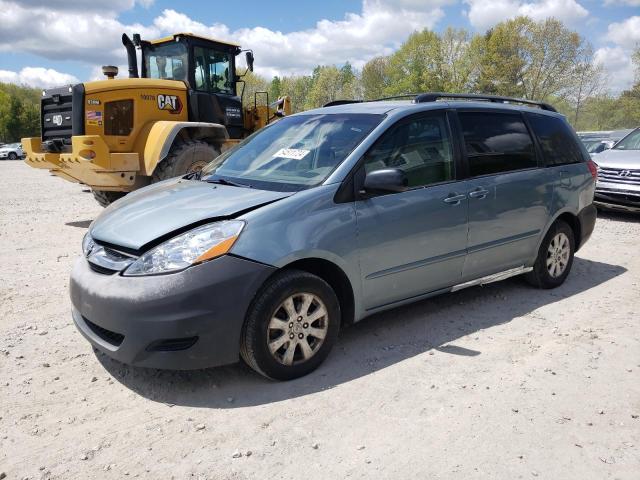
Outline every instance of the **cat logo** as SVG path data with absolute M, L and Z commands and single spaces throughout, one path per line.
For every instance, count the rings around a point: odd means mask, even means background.
M 160 110 L 166 110 L 173 114 L 179 114 L 182 110 L 182 103 L 179 97 L 174 95 L 157 94 L 157 105 Z

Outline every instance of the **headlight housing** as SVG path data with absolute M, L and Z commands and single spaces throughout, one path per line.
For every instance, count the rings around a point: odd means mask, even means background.
M 87 256 L 91 253 L 95 246 L 95 244 L 89 232 L 87 232 L 84 237 L 82 243 L 82 250 L 84 255 Z
M 126 276 L 139 276 L 175 272 L 186 268 L 192 265 L 221 256 L 229 251 L 240 234 L 245 224 L 242 220 L 229 220 L 208 224 L 183 233 L 155 247 L 142 255 L 122 273 Z

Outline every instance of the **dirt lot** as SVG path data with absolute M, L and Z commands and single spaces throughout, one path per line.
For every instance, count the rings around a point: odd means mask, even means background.
M 640 217 L 609 214 L 600 218 L 592 240 L 580 251 L 568 281 L 555 291 L 536 291 L 518 279 L 458 292 L 373 317 L 346 330 L 328 360 L 314 375 L 288 383 L 271 383 L 241 365 L 184 373 L 129 368 L 94 353 L 72 324 L 67 289 L 68 275 L 88 224 L 101 210 L 81 187 L 28 168 L 21 162 L 0 162 L 0 426 L 0 478 L 114 479 L 119 478 L 309 478 L 445 479 L 455 478 L 638 479 L 640 475 L 640 258 L 638 252 Z

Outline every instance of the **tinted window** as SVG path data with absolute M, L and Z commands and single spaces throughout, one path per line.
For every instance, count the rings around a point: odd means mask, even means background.
M 531 126 L 541 146 L 545 159 L 547 165 L 558 165 L 574 163 L 583 161 L 582 153 L 578 144 L 566 123 L 562 119 L 545 115 L 533 114 L 527 114 Z M 600 145 L 601 141 L 596 141 L 596 147 Z
M 366 172 L 389 168 L 397 168 L 403 170 L 407 175 L 410 187 L 417 187 L 454 179 L 454 169 L 451 143 L 445 116 L 441 115 L 435 115 L 401 123 L 383 136 L 370 151 L 366 154 L 365 167 Z
M 459 114 L 465 142 L 471 176 L 477 176 L 536 167 L 537 163 L 532 140 L 524 123 L 519 114 L 486 113 L 482 112 L 464 112 Z

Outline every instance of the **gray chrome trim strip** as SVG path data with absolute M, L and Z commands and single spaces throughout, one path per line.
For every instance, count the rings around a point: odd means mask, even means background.
M 467 253 L 473 253 L 506 244 L 521 240 L 539 235 L 540 230 L 531 231 L 505 238 L 494 241 L 481 244 L 468 248 Z
M 460 257 L 466 255 L 466 249 L 453 252 L 437 256 L 398 266 L 372 273 L 366 276 L 365 279 L 369 280 L 392 274 L 398 273 L 409 270 L 436 263 L 447 259 Z
M 531 267 L 527 267 L 521 266 L 515 268 L 509 269 L 502 272 L 486 276 L 460 284 L 453 286 L 450 291 L 454 292 L 466 288 L 473 286 L 482 285 L 499 281 L 515 276 L 532 271 L 534 269 Z

